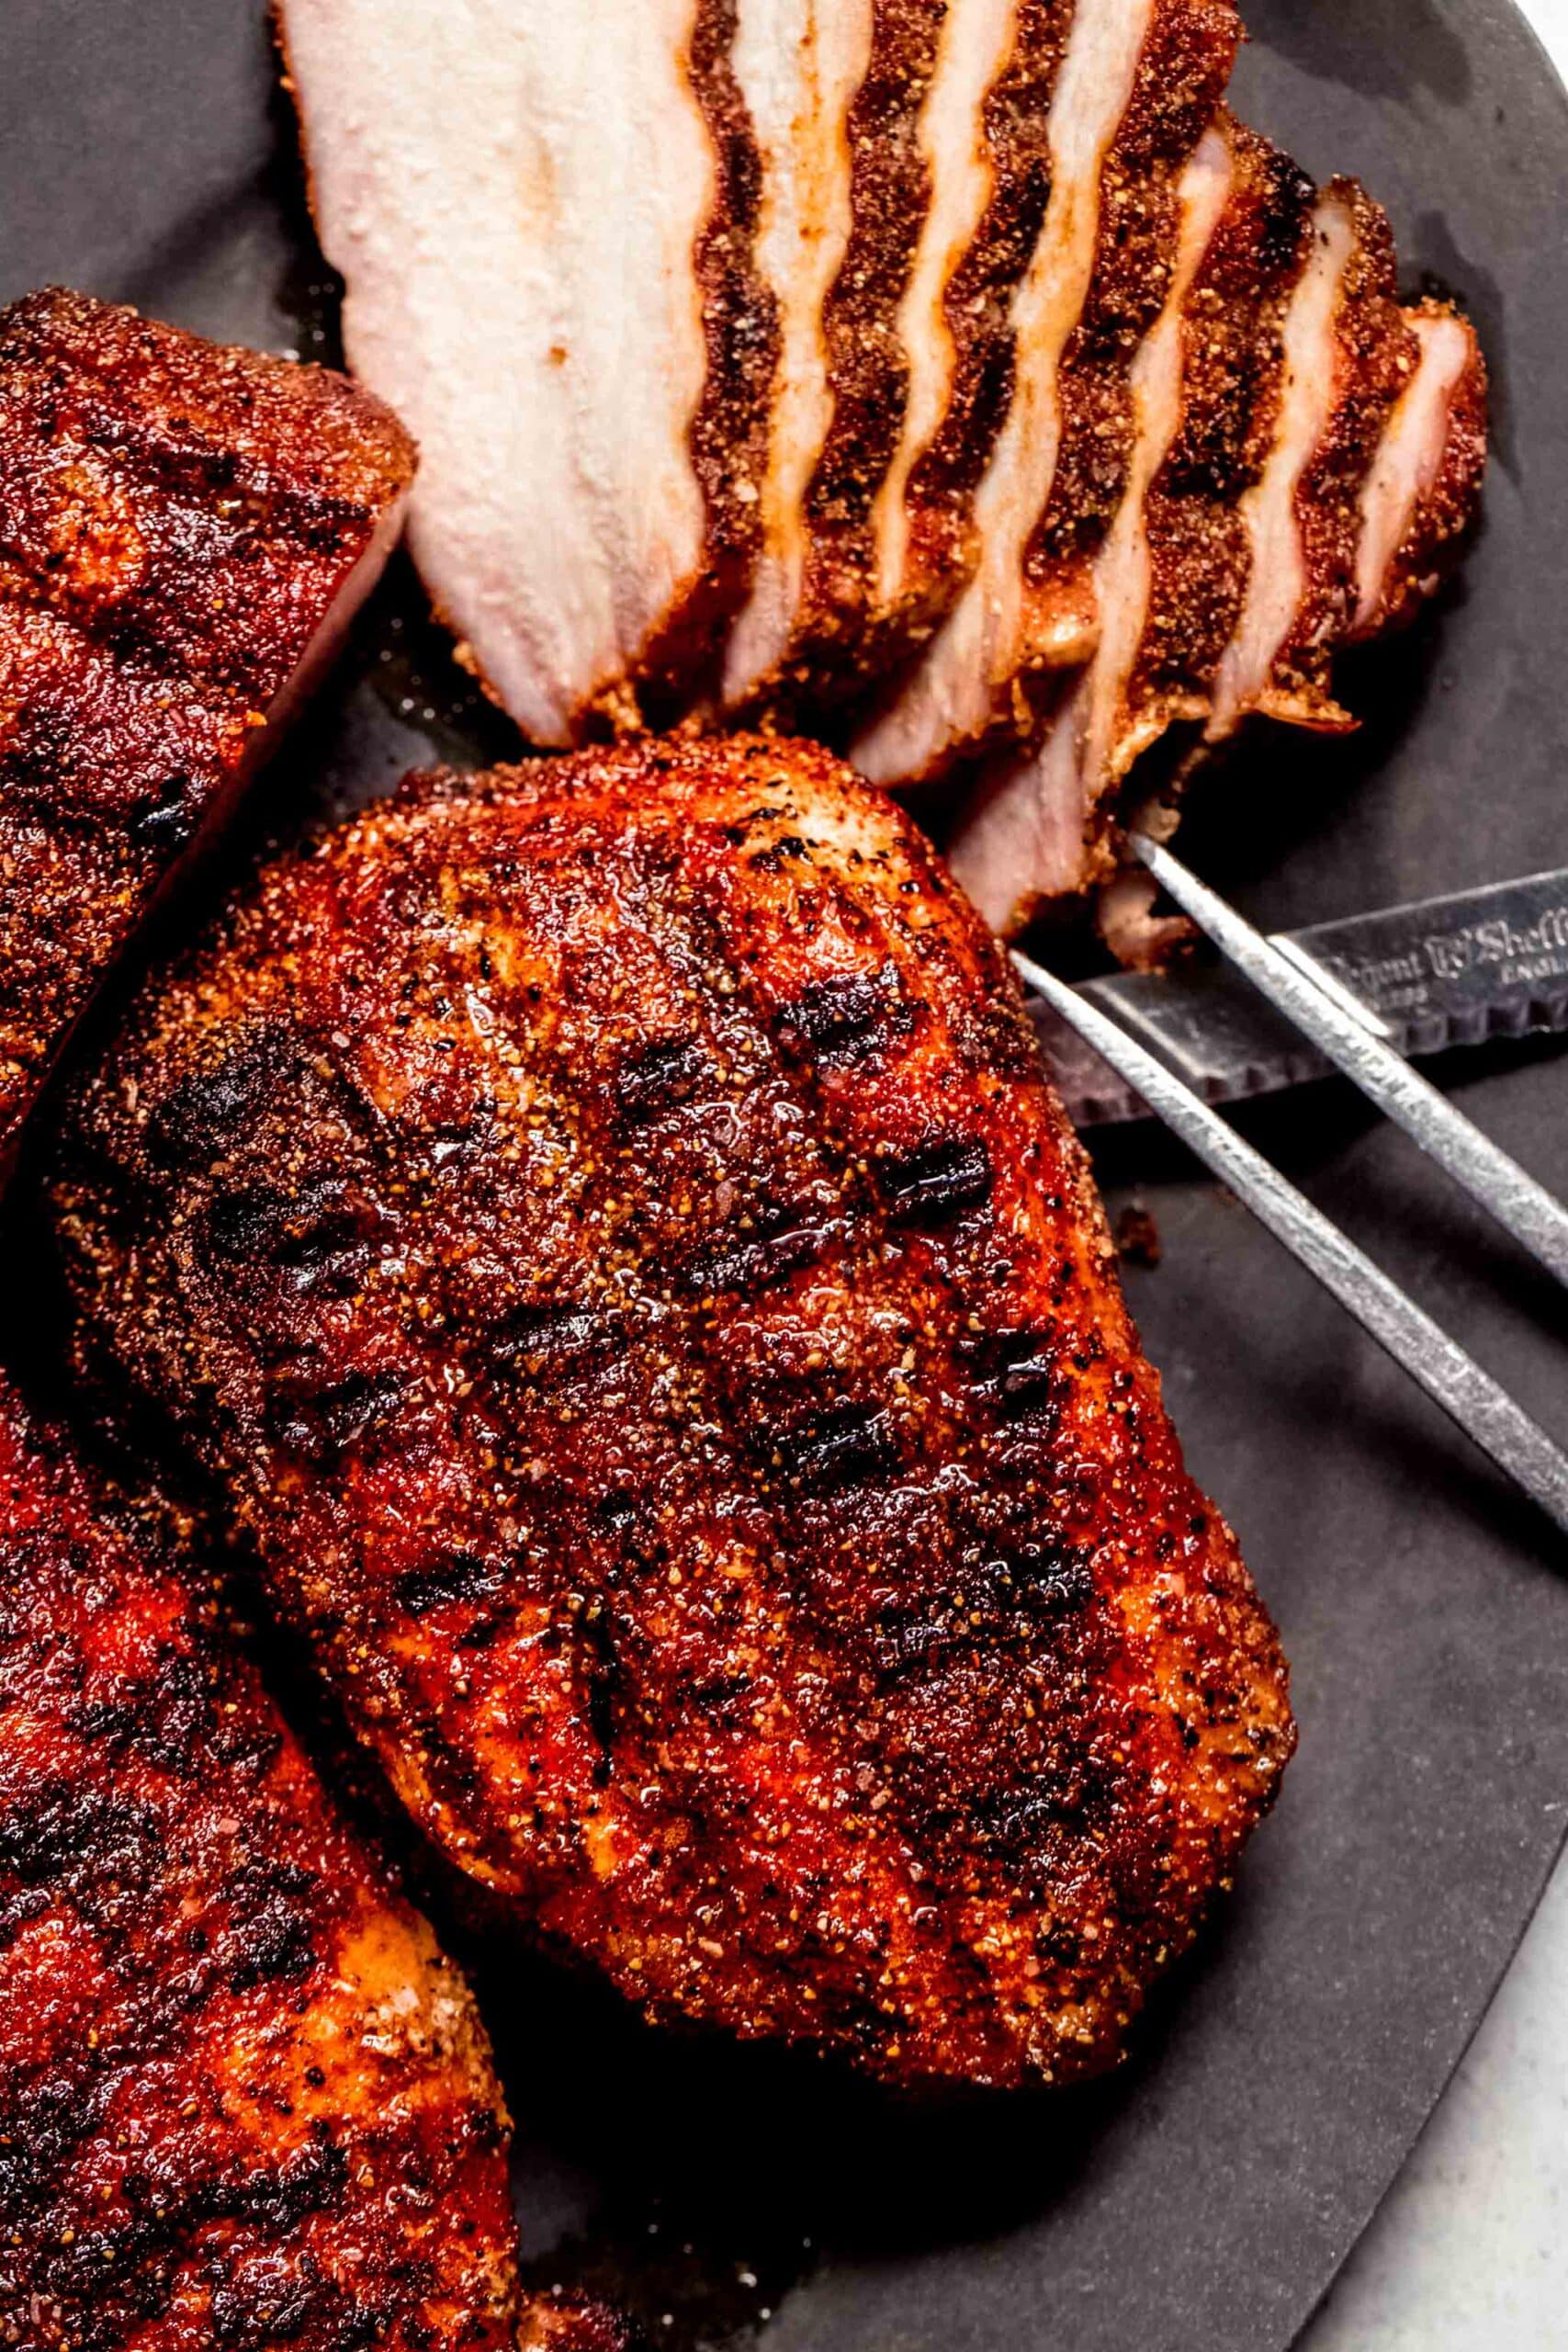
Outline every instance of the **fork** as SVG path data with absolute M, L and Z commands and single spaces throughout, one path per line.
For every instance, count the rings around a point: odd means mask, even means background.
M 1479 1364 L 1356 1245 L 1181 1080 L 1101 1010 L 1032 959 L 1015 951 L 1012 962 L 1026 984 L 1054 1008 L 1226 1184 L 1473 1440 L 1530 1496 L 1559 1529 L 1568 1532 L 1568 1456 Z M 1568 1211 L 1386 1044 L 1383 1023 L 1304 951 L 1269 941 L 1162 845 L 1135 833 L 1130 844 L 1158 883 L 1269 999 L 1554 1274 L 1568 1283 Z

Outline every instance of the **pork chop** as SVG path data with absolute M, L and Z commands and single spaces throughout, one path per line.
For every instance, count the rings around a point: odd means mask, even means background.
M 117 1048 L 78 1091 L 55 1185 L 86 1377 L 132 1386 L 223 1483 L 355 1721 L 417 1818 L 457 1860 L 651 2010 L 831 2047 L 891 2080 L 1066 2081 L 1111 2063 L 1150 1983 L 1184 1946 L 1274 1791 L 1293 1739 L 1280 1650 L 1227 1526 L 1189 1478 L 1122 1300 L 1103 1216 L 1002 957 L 921 835 L 894 805 L 813 746 L 721 740 L 630 745 L 477 779 L 434 775 L 273 868 L 177 974 L 145 990 Z
M 411 443 L 385 408 L 339 376 L 209 344 L 83 297 L 51 291 L 0 311 L 0 1162 L 93 990 L 186 851 L 216 825 L 332 654 L 394 544 L 415 462 Z
M 21 2346 L 92 2346 L 98 2352 L 183 2352 L 220 2344 L 324 2352 L 371 2343 L 393 2352 L 473 2352 L 511 2343 L 518 2294 L 504 2109 L 473 2001 L 430 1931 L 339 1817 L 225 1623 L 222 1604 L 172 1514 L 109 1488 L 57 1432 L 35 1425 L 7 1385 L 0 1388 L 0 2340 Z

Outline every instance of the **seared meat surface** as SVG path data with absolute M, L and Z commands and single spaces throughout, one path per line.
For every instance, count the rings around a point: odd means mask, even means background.
M 347 2352 L 352 2346 L 415 2352 L 509 2344 L 517 2301 L 504 2112 L 471 1997 L 431 1935 L 332 1811 L 312 1770 L 227 1633 L 219 1601 L 169 1515 L 113 1492 L 0 1387 L 0 2341 L 35 2352 Z
M 1122 1298 L 1103 1217 L 999 952 L 897 808 L 814 747 L 741 740 L 631 745 L 475 779 L 437 774 L 274 867 L 191 960 L 141 994 L 118 1046 L 74 1102 L 55 1183 L 85 1370 L 158 1408 L 233 1498 L 273 1580 L 407 1804 L 447 1851 L 652 2010 L 832 2046 L 888 2079 L 1069 2080 L 1113 2060 L 1149 1982 L 1185 1944 L 1275 1790 L 1293 1736 L 1280 1646 L 1224 1521 L 1191 1483 Z
M 1121 787 L 1136 759 L 1175 721 L 1219 740 L 1254 713 L 1330 730 L 1351 724 L 1332 695 L 1337 650 L 1406 616 L 1436 585 L 1476 509 L 1485 451 L 1485 369 L 1469 323 L 1442 303 L 1401 308 L 1387 220 L 1353 181 L 1315 187 L 1223 104 L 1243 28 L 1233 0 L 278 0 L 322 246 L 347 280 L 344 339 L 353 364 L 407 414 L 428 450 L 412 523 L 415 554 L 468 660 L 536 741 L 558 745 L 649 723 L 743 721 L 824 732 L 888 789 L 952 775 L 954 867 L 992 924 L 1010 930 L 1115 872 Z M 486 319 L 488 367 L 470 364 L 473 318 Z
M 0 311 L 0 1159 L 97 982 L 193 839 L 215 824 L 367 590 L 395 539 L 413 468 L 412 447 L 386 409 L 337 376 L 214 345 L 76 295 L 45 292 Z

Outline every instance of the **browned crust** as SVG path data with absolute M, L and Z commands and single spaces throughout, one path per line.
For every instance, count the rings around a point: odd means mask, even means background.
M 1308 590 L 1275 665 L 1275 690 L 1307 715 L 1318 709 L 1337 719 L 1330 689 L 1333 659 L 1350 630 L 1358 603 L 1357 560 L 1360 534 L 1360 494 L 1390 416 L 1416 364 L 1420 347 L 1398 303 L 1394 244 L 1388 219 L 1357 182 L 1340 178 L 1325 193 L 1342 198 L 1354 222 L 1355 245 L 1346 274 L 1337 332 L 1335 397 L 1329 423 L 1296 496 Z
M 1133 432 L 1130 369 L 1138 348 L 1158 316 L 1168 291 L 1179 237 L 1178 182 L 1195 146 L 1213 120 L 1233 71 L 1242 29 L 1230 0 L 1160 0 L 1130 107 L 1102 175 L 1100 223 L 1091 295 L 1066 352 L 1060 379 L 1061 441 L 1051 497 L 1026 554 L 1025 663 L 1076 662 L 1097 630 L 1091 568 L 1125 490 Z
M 1238 500 L 1262 471 L 1276 426 L 1282 367 L 1280 329 L 1292 288 L 1303 264 L 1316 192 L 1291 162 L 1253 133 L 1230 126 L 1239 183 L 1189 310 L 1188 386 L 1182 435 L 1151 496 L 1148 520 L 1155 587 L 1128 720 L 1144 741 L 1157 732 L 1162 718 L 1202 718 L 1220 662 L 1240 616 L 1249 576 L 1249 553 Z M 1385 216 L 1355 182 L 1330 185 L 1352 210 L 1356 238 L 1337 325 L 1333 413 L 1296 496 L 1308 589 L 1274 669 L 1269 707 L 1301 723 L 1338 727 L 1348 723 L 1331 698 L 1333 659 L 1350 635 L 1356 606 L 1360 493 L 1389 418 L 1416 361 L 1416 341 L 1396 299 L 1393 243 Z M 1414 525 L 1407 577 L 1459 529 L 1477 493 L 1483 458 L 1483 412 L 1469 395 L 1433 508 Z
M 1101 170 L 1101 217 L 1089 298 L 1064 352 L 1057 384 L 1063 427 L 1051 499 L 1029 543 L 1024 564 L 1025 609 L 1020 664 L 984 735 L 942 756 L 971 759 L 1002 738 L 1034 733 L 1055 697 L 1055 683 L 1032 674 L 1079 664 L 1091 650 L 1097 628 L 1092 562 L 1121 497 L 1132 443 L 1128 373 L 1140 339 L 1159 311 L 1174 261 L 1178 177 L 1219 105 L 1233 68 L 1241 30 L 1232 0 L 1158 0 L 1148 28 L 1131 99 Z M 973 500 L 1012 400 L 1015 365 L 1010 304 L 1038 240 L 1049 195 L 1048 113 L 1074 11 L 1030 0 L 1012 63 L 987 103 L 987 129 L 999 170 L 992 209 L 949 296 L 961 361 L 949 418 L 910 481 L 912 572 L 926 579 L 917 619 L 877 639 L 870 707 L 898 693 L 903 665 L 964 584 L 974 566 L 969 538 Z
M 654 2010 L 836 2047 L 887 2078 L 1066 2079 L 1112 2060 L 1148 1981 L 1184 1943 L 1270 1795 L 1292 1738 L 1280 1651 L 1228 1531 L 1190 1482 L 1121 1297 L 1102 1216 L 998 950 L 908 820 L 813 746 L 642 742 L 477 780 L 434 776 L 276 867 L 177 977 L 144 993 L 117 1052 L 80 1092 L 55 1193 L 82 1316 L 82 1355 L 162 1408 L 231 1491 L 286 1607 L 308 1620 L 352 1715 L 418 1816 L 451 1853 Z
M 268 716 L 412 477 L 415 453 L 389 411 L 339 376 L 209 344 L 77 295 L 48 291 L 0 313 L 0 1156 L 12 1139 L 73 1021 L 181 854 L 253 767 Z
M 671 724 L 714 667 L 728 623 L 744 602 L 760 545 L 761 503 L 759 494 L 766 472 L 771 398 L 780 351 L 777 301 L 756 265 L 755 249 L 762 192 L 761 159 L 732 61 L 738 0 L 698 0 L 686 69 L 711 145 L 716 174 L 715 201 L 694 248 L 694 265 L 702 297 L 707 358 L 704 390 L 690 430 L 691 456 L 705 503 L 707 562 L 701 582 L 662 629 L 638 672 L 638 698 L 650 724 Z
M 1486 361 L 1470 322 L 1464 322 L 1470 343 L 1469 362 L 1449 405 L 1447 438 L 1440 469 L 1429 491 L 1420 499 L 1399 552 L 1388 571 L 1382 601 L 1368 621 L 1354 632 L 1357 639 L 1371 638 L 1409 623 L 1450 573 L 1475 521 L 1488 455 L 1489 381 Z M 1458 314 L 1451 305 L 1429 300 L 1405 314 L 1407 318 Z
M 1235 174 L 1235 187 L 1187 302 L 1183 329 L 1183 398 L 1180 429 L 1147 501 L 1147 527 L 1152 572 L 1149 612 L 1129 695 L 1130 723 L 1156 733 L 1164 713 L 1178 715 L 1211 684 L 1239 616 L 1249 573 L 1248 548 L 1238 503 L 1261 471 L 1273 435 L 1282 380 L 1281 325 L 1286 306 L 1305 258 L 1315 187 L 1292 161 L 1266 140 L 1227 116 L 1224 124 Z
M 856 421 L 872 435 L 873 454 L 862 457 L 840 418 L 812 492 L 814 534 L 829 534 L 808 571 L 803 617 L 788 657 L 756 697 L 771 724 L 782 729 L 828 715 L 841 700 L 866 693 L 868 682 L 892 680 L 955 601 L 973 571 L 972 503 L 1010 398 L 1014 360 L 1010 306 L 1034 250 L 1049 196 L 1048 115 L 1075 0 L 1020 0 L 1013 47 L 980 110 L 995 181 L 985 216 L 943 298 L 953 350 L 953 380 L 946 420 L 908 480 L 907 587 L 893 609 L 878 608 L 871 567 L 870 511 L 897 445 L 908 383 L 897 331 L 897 310 L 920 233 L 930 181 L 917 144 L 918 117 L 935 59 L 941 27 L 923 22 L 931 10 L 886 10 L 878 0 L 876 37 L 889 63 L 852 120 L 865 134 L 874 126 L 876 108 L 891 103 L 904 149 L 887 163 L 858 146 L 853 163 L 862 239 L 885 266 L 864 291 L 856 285 L 848 254 L 829 305 L 851 356 L 857 331 L 866 336 L 867 386 Z M 879 218 L 872 209 L 882 174 L 919 204 L 912 219 Z
M 923 569 L 933 583 L 923 601 L 930 602 L 954 575 L 961 584 L 972 569 L 970 518 L 973 501 L 1012 397 L 1015 355 L 1010 309 L 1038 241 L 1049 198 L 1051 179 L 1048 131 L 1050 106 L 1074 14 L 1074 0 L 1021 0 L 1013 52 L 985 102 L 983 121 L 996 176 L 992 195 L 980 228 L 948 288 L 944 311 L 956 354 L 953 392 L 945 423 L 910 477 L 910 570 Z
M 504 2109 L 472 2000 L 429 1932 L 330 1809 L 317 1778 L 232 1640 L 222 1603 L 172 1515 L 109 1490 L 0 1385 L 0 2340 L 173 2352 L 196 2343 L 275 2344 L 320 2352 L 373 2341 L 391 2352 L 475 2352 L 510 2343 L 517 2294 Z
M 874 499 L 897 447 L 908 394 L 908 369 L 898 326 L 898 308 L 908 285 L 930 199 L 930 173 L 919 146 L 919 118 L 937 60 L 947 0 L 875 0 L 872 60 L 848 119 L 852 161 L 852 231 L 841 266 L 825 306 L 823 323 L 835 415 L 807 497 L 810 550 L 802 602 L 806 618 L 776 685 L 781 699 L 797 686 L 818 691 L 863 658 L 866 630 L 893 617 L 873 612 L 874 558 L 872 515 Z

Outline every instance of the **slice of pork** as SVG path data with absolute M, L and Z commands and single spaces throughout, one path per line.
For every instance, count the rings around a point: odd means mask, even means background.
M 1486 390 L 1484 363 L 1471 323 L 1434 302 L 1406 314 L 1419 356 L 1390 419 L 1360 495 L 1353 635 L 1369 637 L 1407 616 L 1438 582 L 1443 551 L 1469 525 L 1484 462 Z
M 907 387 L 897 433 L 871 511 L 870 593 L 878 610 L 890 613 L 926 600 L 919 580 L 912 492 L 916 471 L 947 421 L 964 372 L 964 350 L 985 307 L 957 290 L 958 275 L 970 261 L 989 209 L 995 205 L 1004 155 L 989 130 L 989 99 L 1013 61 L 1019 31 L 1019 0 L 953 0 L 943 25 L 937 63 L 921 110 L 918 135 L 929 194 L 896 322 Z
M 751 589 L 726 644 L 720 692 L 726 709 L 739 709 L 752 701 L 790 652 L 800 614 L 810 549 L 807 499 L 834 420 L 834 394 L 826 306 L 849 249 L 853 223 L 851 115 L 873 60 L 873 0 L 841 0 L 826 8 L 814 0 L 738 0 L 733 63 L 760 155 L 762 193 L 756 246 L 758 270 L 778 306 L 779 342 L 763 477 L 760 484 L 761 541 Z
M 708 561 L 706 514 L 690 441 L 706 376 L 706 338 L 694 253 L 719 195 L 714 149 L 688 68 L 696 0 L 570 0 L 570 5 L 516 5 L 516 0 L 282 0 L 279 20 L 324 253 L 345 277 L 344 346 L 356 374 L 398 408 L 420 440 L 424 466 L 410 515 L 411 544 L 432 595 L 482 678 L 537 741 L 561 743 L 601 717 L 631 717 L 628 680 L 681 605 L 699 593 Z
M 1172 341 L 1169 312 L 1138 355 L 1140 388 L 1179 393 L 1180 413 L 1139 440 L 1130 488 L 1096 573 L 1105 628 L 1093 663 L 1050 718 L 1032 754 L 994 761 L 982 776 L 951 848 L 954 868 L 998 929 L 1018 931 L 1044 901 L 1081 891 L 1115 870 L 1112 789 L 1173 720 L 1206 721 L 1210 741 L 1230 733 L 1250 711 L 1331 730 L 1351 724 L 1330 694 L 1332 655 L 1373 616 L 1386 621 L 1434 579 L 1441 550 L 1473 510 L 1483 451 L 1483 386 L 1472 335 L 1447 311 L 1401 312 L 1393 296 L 1393 248 L 1382 215 L 1352 183 L 1338 182 L 1303 209 L 1299 175 L 1252 135 L 1226 119 L 1203 145 L 1216 176 L 1187 175 L 1186 231 L 1205 237 Z M 1119 939 L 1145 952 L 1155 935 L 1134 892 L 1106 900 Z M 1292 250 L 1292 278 L 1259 303 L 1257 255 Z M 1231 458 L 1209 428 L 1228 417 Z M 1235 464 L 1250 477 L 1237 497 Z
M 974 575 L 906 684 L 853 741 L 854 761 L 874 780 L 894 786 L 924 779 L 1016 713 L 1020 678 L 1037 667 L 1063 667 L 1088 658 L 1098 634 L 1089 560 L 1067 566 L 1071 588 L 1041 574 L 1037 537 L 1050 512 L 1065 443 L 1079 423 L 1117 472 L 1127 462 L 1126 368 L 1136 339 L 1106 329 L 1112 315 L 1155 316 L 1162 303 L 1175 242 L 1175 179 L 1218 103 L 1232 62 L 1236 28 L 1229 10 L 1195 8 L 1178 0 L 1082 0 L 1075 11 L 1048 119 L 1051 191 L 1036 246 L 1011 310 L 1016 347 L 1009 407 L 974 502 L 977 558 Z M 1073 474 L 1071 494 L 1082 497 L 1083 476 Z M 1146 233 L 1132 233 L 1141 214 Z
M 50 291 L 0 312 L 0 1163 L 99 981 L 189 852 L 215 829 L 328 661 L 396 541 L 414 467 L 413 447 L 387 409 L 337 375 L 217 346 L 80 296 Z
M 1126 690 L 1147 616 L 1151 575 L 1146 521 L 1147 492 L 1168 457 L 1180 423 L 1184 326 L 1190 292 L 1232 194 L 1234 169 L 1230 146 L 1221 129 L 1207 132 L 1179 183 L 1177 251 L 1163 308 L 1131 366 L 1134 440 L 1122 497 L 1093 571 L 1100 635 L 1092 660 L 1050 724 L 1036 753 L 1003 759 L 987 780 L 950 848 L 951 864 L 977 906 L 998 931 L 1021 928 L 1042 900 L 1080 890 L 1087 877 L 1100 803 L 1119 775 Z
M 1037 236 L 1048 177 L 1046 122 L 1075 0 L 874 0 L 870 63 L 847 117 L 850 232 L 821 320 L 831 418 L 804 501 L 801 563 L 785 620 L 775 615 L 774 661 L 739 684 L 739 703 L 768 709 L 773 723 L 808 721 L 903 662 L 955 600 L 973 568 L 972 500 L 1003 413 L 997 382 L 1010 368 L 1012 342 L 1007 313 Z

